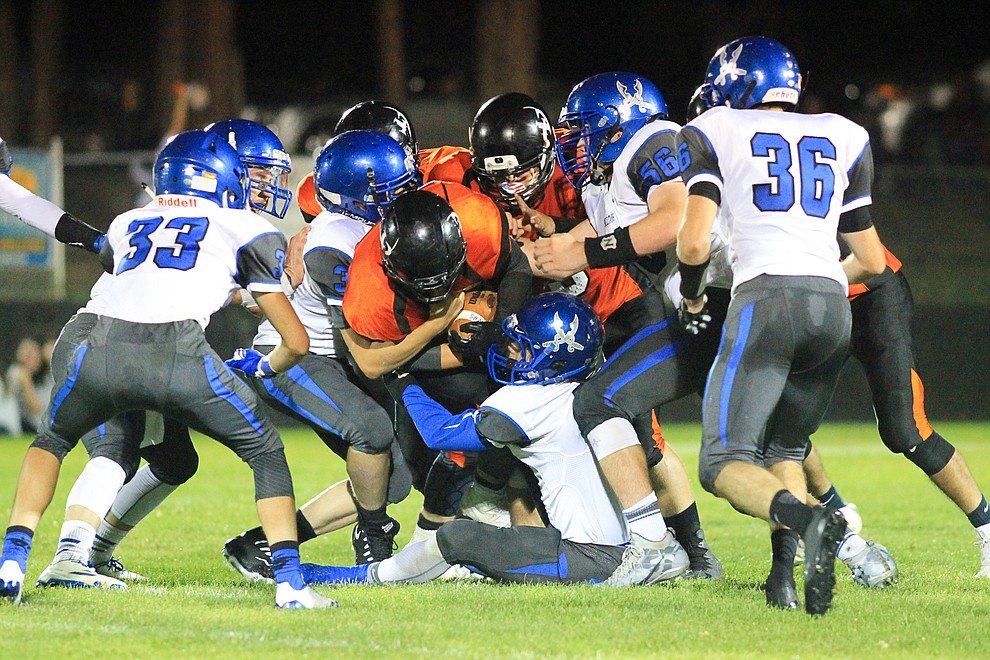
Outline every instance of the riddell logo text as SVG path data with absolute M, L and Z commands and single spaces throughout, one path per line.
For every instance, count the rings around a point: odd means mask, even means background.
M 168 196 L 159 196 L 157 199 L 158 206 L 163 207 L 196 207 L 199 201 L 195 198 Z

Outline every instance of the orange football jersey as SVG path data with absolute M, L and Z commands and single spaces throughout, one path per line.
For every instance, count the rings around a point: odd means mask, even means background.
M 467 148 L 454 146 L 443 146 L 420 151 L 420 164 L 419 169 L 423 177 L 424 182 L 437 181 L 446 181 L 461 184 L 465 183 L 465 176 L 471 169 L 472 161 L 471 152 Z
M 355 332 L 373 341 L 399 341 L 428 318 L 428 308 L 394 290 L 382 265 L 383 254 L 381 249 L 380 228 L 379 223 L 358 243 L 348 273 L 348 281 L 343 301 L 343 311 L 349 325 Z M 503 214 L 491 199 L 456 183 L 434 181 L 426 185 L 423 189 L 445 198 L 461 220 L 461 229 L 467 245 L 467 262 L 463 273 L 455 284 L 454 291 L 459 292 L 485 282 L 497 283 L 496 279 L 507 265 L 511 248 L 507 223 Z

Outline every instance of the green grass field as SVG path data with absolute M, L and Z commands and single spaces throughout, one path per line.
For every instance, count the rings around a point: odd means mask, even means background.
M 854 584 L 845 566 L 837 564 L 838 585 L 832 610 L 823 618 L 767 609 L 758 587 L 770 566 L 767 525 L 737 513 L 722 501 L 697 490 L 699 507 L 710 543 L 725 565 L 727 578 L 716 583 L 682 582 L 669 586 L 612 590 L 587 587 L 536 587 L 438 583 L 405 587 L 344 587 L 331 591 L 342 607 L 334 610 L 294 612 L 273 610 L 273 586 L 246 584 L 223 560 L 219 551 L 225 539 L 255 524 L 251 473 L 231 452 L 206 438 L 195 438 L 202 458 L 199 473 L 131 534 L 120 550 L 126 565 L 154 579 L 127 592 L 26 589 L 23 607 L 0 606 L 0 657 L 259 657 L 642 657 L 657 656 L 868 657 L 989 656 L 990 646 L 985 627 L 990 617 L 990 581 L 973 577 L 980 564 L 976 538 L 965 517 L 912 465 L 884 450 L 872 425 L 830 424 L 815 437 L 827 467 L 845 499 L 856 503 L 865 521 L 864 536 L 887 545 L 899 563 L 901 579 L 893 588 L 871 591 Z M 303 501 L 344 475 L 342 465 L 309 431 L 289 430 L 284 434 L 298 498 Z M 68 487 L 84 465 L 85 453 L 77 449 L 65 461 L 59 490 L 36 535 L 27 578 L 31 585 L 53 555 Z M 990 490 L 989 424 L 940 424 L 939 431 L 962 450 L 978 480 Z M 0 438 L 0 516 L 5 522 L 27 438 Z M 339 531 L 302 546 L 303 561 L 347 563 L 354 561 L 347 531 Z M 698 428 L 672 424 L 664 430 L 695 477 Z M 410 537 L 421 500 L 416 494 L 389 511 L 401 521 L 400 546 Z

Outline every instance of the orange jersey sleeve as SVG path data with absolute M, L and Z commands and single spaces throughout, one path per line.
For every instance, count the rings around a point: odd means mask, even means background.
M 848 297 L 850 301 L 870 290 L 866 282 L 859 284 L 849 284 Z M 887 266 L 891 268 L 892 271 L 896 272 L 900 270 L 902 264 L 896 256 L 884 246 L 885 258 Z
M 316 198 L 315 184 L 313 172 L 309 172 L 300 182 L 296 191 L 296 200 L 298 205 L 303 212 L 313 216 L 317 216 L 325 210 L 320 206 Z
M 420 169 L 424 182 L 437 181 L 446 181 L 460 184 L 464 183 L 466 174 L 471 170 L 472 160 L 470 151 L 466 148 L 453 146 L 443 146 L 420 151 Z

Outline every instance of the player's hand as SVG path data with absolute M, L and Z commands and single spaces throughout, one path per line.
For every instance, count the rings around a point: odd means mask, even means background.
M 382 380 L 390 394 L 396 402 L 402 402 L 402 394 L 409 386 L 419 384 L 414 376 L 407 372 L 394 371 L 383 375 Z
M 533 274 L 554 279 L 564 279 L 587 267 L 587 263 L 584 248 L 584 240 L 576 238 L 571 233 L 559 233 L 536 241 L 534 245 L 534 255 L 539 272 Z
M 533 209 L 528 206 L 521 195 L 517 192 L 514 196 L 518 207 L 521 213 L 520 219 L 523 228 L 530 229 L 542 237 L 547 237 L 555 233 L 555 225 L 552 217 L 541 212 Z
M 472 321 L 461 325 L 461 331 L 468 335 L 464 338 L 453 332 L 448 333 L 448 343 L 452 351 L 465 367 L 486 365 L 489 348 L 501 340 L 504 334 L 499 323 L 488 321 Z
M 304 250 L 308 234 L 313 227 L 306 225 L 289 240 L 285 258 L 284 271 L 288 276 L 293 290 L 299 287 L 303 280 L 305 270 L 303 258 Z
M 465 294 L 462 292 L 456 296 L 451 297 L 430 307 L 428 322 L 435 324 L 442 330 L 448 328 L 453 321 L 462 310 L 464 304 Z
M 706 330 L 711 322 L 712 317 L 707 306 L 707 297 L 703 296 L 702 298 L 694 300 L 682 299 L 678 312 L 679 321 L 682 328 L 688 333 L 692 335 L 697 335 Z
M 239 348 L 235 350 L 232 358 L 225 361 L 225 363 L 228 367 L 242 371 L 246 376 L 254 378 L 269 378 L 277 374 L 275 370 L 271 367 L 268 356 L 250 348 Z

